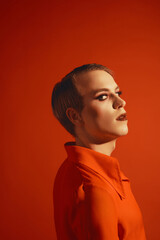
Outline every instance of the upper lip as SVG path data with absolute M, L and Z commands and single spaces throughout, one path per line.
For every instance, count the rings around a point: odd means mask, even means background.
M 127 113 L 125 112 L 121 114 L 115 119 L 117 120 L 121 117 L 127 118 Z

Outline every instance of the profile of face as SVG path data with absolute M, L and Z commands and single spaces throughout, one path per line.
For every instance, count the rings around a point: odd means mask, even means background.
M 91 142 L 105 142 L 110 141 L 124 135 L 128 134 L 128 128 L 127 124 L 128 120 L 120 121 L 116 120 L 118 116 L 126 112 L 124 109 L 126 102 L 120 97 L 119 88 L 111 75 L 105 71 L 101 70 L 95 70 L 85 73 L 81 74 L 76 81 L 76 87 L 79 92 L 83 97 L 84 107 L 80 115 L 81 119 L 81 124 L 76 124 L 77 131 L 83 138 L 87 138 Z

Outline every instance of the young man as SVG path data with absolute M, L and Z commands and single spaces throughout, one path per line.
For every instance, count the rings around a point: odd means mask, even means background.
M 130 188 L 130 181 L 121 170 L 118 160 L 111 155 L 116 145 L 117 138 L 128 134 L 127 118 L 125 108 L 126 103 L 120 96 L 121 92 L 112 75 L 111 71 L 103 65 L 95 64 L 87 64 L 75 69 L 64 77 L 61 82 L 57 83 L 53 89 L 52 98 L 52 106 L 54 115 L 66 130 L 75 138 L 75 142 L 66 142 L 64 146 L 67 153 L 67 158 L 63 163 L 57 173 L 54 185 L 54 214 L 56 231 L 58 240 L 146 240 L 144 229 L 142 215 L 140 210 Z

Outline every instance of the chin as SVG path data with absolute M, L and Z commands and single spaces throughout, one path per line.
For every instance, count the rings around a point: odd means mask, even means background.
M 103 135 L 103 141 L 105 138 L 105 141 L 110 141 L 115 140 L 119 138 L 128 134 L 128 128 L 122 128 L 124 129 L 119 129 L 119 130 L 115 132 L 111 132 Z
M 123 127 L 125 128 L 121 129 L 119 135 L 122 136 L 129 134 L 128 133 L 128 127 Z
M 123 127 L 122 127 L 113 132 L 112 135 L 116 138 L 120 138 L 118 137 L 124 136 L 128 134 L 128 128 L 129 127 L 125 126 Z

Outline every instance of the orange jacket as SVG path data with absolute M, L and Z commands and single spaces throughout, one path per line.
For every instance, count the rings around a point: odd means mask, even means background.
M 123 240 L 146 240 L 141 212 L 132 193 L 129 180 L 120 169 L 119 163 L 117 159 L 113 157 L 97 152 L 91 149 L 75 145 L 75 142 L 68 142 L 64 144 L 68 156 L 59 169 L 54 182 L 54 214 L 56 231 L 58 240 Z

